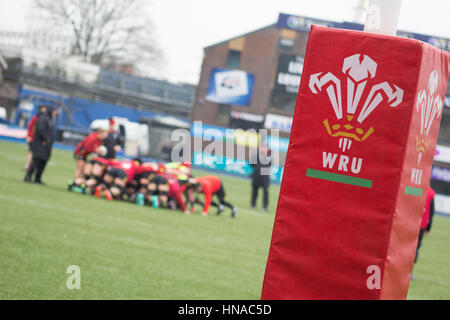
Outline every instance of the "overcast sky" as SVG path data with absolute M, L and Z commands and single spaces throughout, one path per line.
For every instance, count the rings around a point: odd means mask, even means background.
M 360 1 L 356 0 L 204 0 L 149 0 L 149 5 L 146 9 L 153 20 L 156 30 L 157 40 L 165 53 L 166 63 L 158 76 L 176 82 L 182 82 L 197 83 L 202 60 L 204 47 L 276 22 L 279 12 L 337 21 L 355 21 L 355 8 Z M 399 29 L 414 32 L 450 38 L 450 0 L 403 0 L 401 14 L 399 20 Z M 0 30 L 25 30 L 31 26 L 27 25 L 26 16 L 32 0 L 0 0 Z

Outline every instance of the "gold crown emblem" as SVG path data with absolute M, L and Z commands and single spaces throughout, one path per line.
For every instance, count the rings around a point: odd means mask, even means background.
M 324 119 L 323 123 L 329 135 L 333 137 L 341 137 L 353 139 L 359 142 L 366 140 L 369 136 L 373 134 L 375 130 L 371 125 L 369 128 L 362 128 L 361 124 L 357 122 L 352 121 L 354 118 L 354 116 L 347 115 L 347 121 L 338 121 L 334 121 L 331 125 L 328 119 Z
M 424 154 L 425 154 L 430 144 L 430 141 L 423 138 L 416 137 L 416 150 L 417 152 L 421 152 Z
M 394 84 L 389 83 L 385 81 L 378 83 L 374 82 L 378 67 L 376 62 L 366 55 L 357 53 L 343 59 L 342 72 L 345 77 L 344 79 L 336 76 L 330 72 L 325 73 L 321 72 L 312 74 L 309 80 L 309 85 L 310 91 L 314 94 L 319 94 L 319 92 L 326 92 L 330 101 L 332 108 L 336 117 L 331 124 L 328 118 L 323 121 L 324 126 L 330 136 L 339 138 L 339 148 L 344 152 L 350 149 L 353 142 L 361 142 L 365 140 L 374 133 L 375 129 L 371 126 L 363 124 L 370 115 L 381 105 L 388 105 L 391 107 L 397 107 L 402 103 L 404 91 Z M 347 106 L 346 111 L 343 105 L 342 86 L 346 82 L 347 101 Z M 363 95 L 367 86 L 369 89 L 367 96 Z M 364 100 L 361 99 L 365 96 Z

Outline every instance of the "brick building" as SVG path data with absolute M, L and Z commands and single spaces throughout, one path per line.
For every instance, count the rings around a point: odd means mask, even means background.
M 301 61 L 306 49 L 308 33 L 279 28 L 274 24 L 236 38 L 216 44 L 206 48 L 198 87 L 192 116 L 192 120 L 200 120 L 205 123 L 219 126 L 246 129 L 263 127 L 266 114 L 271 113 L 279 115 L 288 122 L 293 113 L 300 76 L 293 80 L 297 88 L 292 93 L 282 93 L 277 86 L 277 71 L 280 58 L 298 57 Z M 244 70 L 254 77 L 254 81 L 249 105 L 236 105 L 212 102 L 206 98 L 210 83 L 210 79 L 214 68 L 233 69 Z M 285 135 L 288 136 L 289 130 L 285 130 Z

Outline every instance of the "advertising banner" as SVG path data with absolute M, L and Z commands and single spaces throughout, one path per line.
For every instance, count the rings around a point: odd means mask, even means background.
M 203 153 L 201 152 L 193 152 L 193 164 L 198 166 L 223 172 L 245 176 L 250 176 L 253 170 L 249 162 L 245 160 L 240 160 L 217 155 Z M 283 168 L 276 166 L 271 166 L 271 174 L 270 178 L 272 182 L 279 183 L 281 182 Z
M 341 24 L 336 22 L 329 21 L 311 18 L 293 15 L 280 13 L 278 18 L 277 27 L 279 28 L 296 30 L 294 31 L 308 32 L 313 24 L 316 25 L 339 28 Z
M 249 129 L 259 129 L 262 127 L 264 120 L 264 115 L 235 111 L 231 111 L 230 118 L 230 126 L 233 128 L 241 128 L 246 130 Z
M 450 170 L 446 168 L 434 167 L 433 166 L 431 173 L 431 179 L 439 181 L 448 182 L 450 183 Z
M 254 77 L 253 75 L 241 70 L 232 70 L 216 68 L 213 68 L 211 73 L 209 87 L 205 99 L 212 102 L 223 104 L 227 104 L 244 106 L 248 106 L 250 105 L 254 81 Z
M 9 137 L 20 139 L 22 139 L 26 138 L 27 132 L 27 130 L 25 129 L 13 126 L 3 125 L 5 124 L 0 124 L 0 136 Z
M 193 137 L 197 138 L 201 138 L 204 140 L 212 141 L 213 140 L 220 139 L 229 142 L 233 142 L 236 144 L 241 144 L 248 145 L 250 141 L 250 146 L 256 147 L 257 145 L 258 137 L 253 134 L 249 132 L 245 133 L 243 130 L 233 129 L 229 129 L 217 126 L 210 125 L 204 124 L 199 124 L 195 122 L 191 125 L 191 133 Z M 269 147 L 272 151 L 282 152 L 286 153 L 289 145 L 289 139 L 282 137 L 267 135 L 267 143 Z
M 275 114 L 268 113 L 265 118 L 264 127 L 268 129 L 277 129 L 281 131 L 288 132 L 292 131 L 291 130 L 293 118 L 291 117 L 283 116 Z
M 435 212 L 439 214 L 444 215 L 450 216 L 450 196 L 449 196 L 437 194 L 436 193 L 434 201 L 435 203 Z
M 302 32 L 309 32 L 312 25 L 343 29 L 354 30 L 360 31 L 364 30 L 364 25 L 358 23 L 348 22 L 340 22 L 324 20 L 288 14 L 280 13 L 278 18 L 277 27 L 283 29 L 289 29 Z M 425 42 L 443 50 L 450 51 L 450 39 L 415 33 L 402 31 L 398 30 L 397 34 L 398 36 L 417 40 Z
M 437 145 L 435 150 L 434 157 L 434 161 L 445 163 L 450 163 L 450 147 L 445 146 L 441 145 Z
M 449 71 L 450 57 L 448 53 L 416 40 L 354 31 L 349 31 L 313 26 L 309 38 L 300 88 L 294 115 L 290 142 L 285 166 L 262 292 L 262 299 L 406 299 L 420 226 L 442 112 Z
M 287 93 L 297 95 L 300 82 L 301 76 L 303 69 L 304 57 L 300 55 L 296 55 L 280 54 L 279 57 L 277 73 L 275 84 L 275 91 L 278 93 Z
M 231 118 L 240 120 L 249 121 L 247 122 L 261 123 L 264 121 L 264 117 L 263 115 L 248 113 L 245 112 L 231 111 Z

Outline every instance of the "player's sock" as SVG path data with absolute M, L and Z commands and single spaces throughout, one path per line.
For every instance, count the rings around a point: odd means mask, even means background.
M 159 206 L 159 200 L 157 195 L 155 194 L 155 190 L 152 190 L 148 189 L 147 192 L 147 198 L 151 204 L 153 208 L 158 208 Z
M 167 207 L 168 202 L 168 198 L 169 192 L 167 191 L 159 191 L 159 195 L 160 197 L 164 197 L 166 200 L 167 198 L 166 202 L 161 202 L 163 201 L 159 200 L 160 204 L 161 204 L 165 207 Z
M 177 208 L 177 204 L 175 200 L 173 199 L 169 199 L 168 202 L 168 207 L 172 210 L 176 210 Z
M 68 191 L 72 191 L 72 189 L 75 184 L 75 183 L 76 182 L 72 181 L 68 183 Z
M 221 204 L 220 204 L 217 211 L 217 215 L 220 215 L 223 211 L 225 207 Z
M 83 193 L 83 189 L 82 185 L 74 184 L 71 189 L 73 192 L 82 193 Z
M 102 181 L 102 177 L 97 175 L 93 175 L 92 178 L 93 179 L 95 180 L 97 185 L 101 183 Z
M 115 184 L 111 187 L 120 191 L 118 192 L 120 193 L 116 194 L 113 192 L 111 192 L 111 196 L 112 195 L 114 199 L 119 200 L 121 200 L 123 195 L 125 191 L 124 187 L 120 185 L 116 184 Z M 112 188 L 108 189 L 111 190 L 111 189 Z
M 216 207 L 214 208 L 219 208 L 219 206 L 215 201 L 211 201 L 211 206 Z
M 152 204 L 153 208 L 159 208 L 159 201 L 158 196 L 153 194 L 151 197 Z
M 90 195 L 94 195 L 97 187 L 99 185 L 91 185 L 89 188 L 89 193 Z
M 220 201 L 221 205 L 225 206 L 231 209 L 232 211 L 234 208 L 234 206 L 230 203 L 224 200 L 222 200 Z
M 136 204 L 140 206 L 144 206 L 145 204 L 145 195 L 143 193 L 139 192 L 136 197 Z
M 130 195 L 128 195 L 128 201 L 130 202 L 137 203 L 137 197 L 138 193 L 133 193 Z
M 235 218 L 237 214 L 238 209 L 235 207 L 232 209 L 231 218 Z

